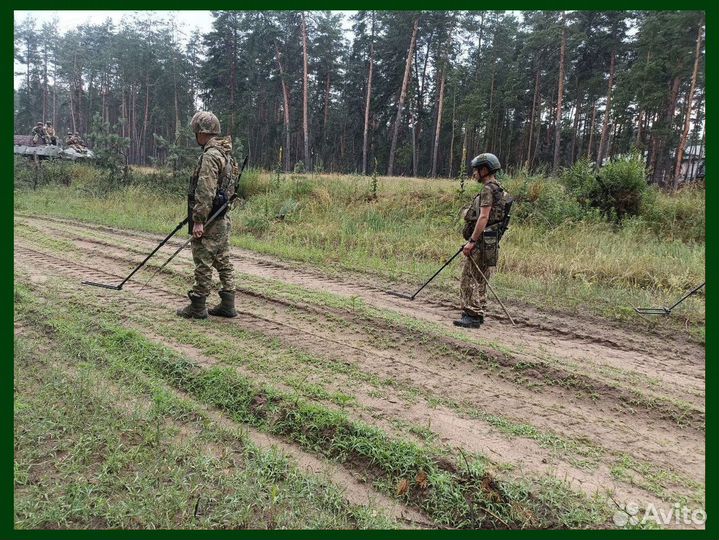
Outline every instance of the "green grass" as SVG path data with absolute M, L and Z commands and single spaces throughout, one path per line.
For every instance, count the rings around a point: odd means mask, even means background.
M 120 327 L 113 317 L 83 310 L 81 306 L 65 302 L 66 310 L 57 310 L 51 295 L 44 294 L 45 302 L 39 304 L 25 287 L 16 288 L 16 306 L 20 320 L 49 333 L 61 352 L 77 360 L 105 370 L 119 362 L 161 380 L 199 401 L 223 410 L 235 419 L 290 440 L 313 452 L 338 460 L 364 473 L 384 490 L 424 510 L 440 525 L 455 527 L 578 527 L 599 525 L 607 519 L 606 510 L 601 501 L 589 501 L 558 483 L 549 484 L 550 480 L 499 481 L 486 472 L 482 474 L 447 463 L 412 443 L 391 438 L 378 429 L 351 420 L 343 413 L 329 410 L 273 388 L 259 385 L 241 376 L 233 369 L 221 367 L 200 368 L 181 355 L 151 342 L 136 332 Z M 427 476 L 426 488 L 421 477 L 423 473 Z M 93 388 L 91 383 L 81 388 Z
M 210 423 L 193 403 L 176 397 L 131 364 L 116 357 L 107 358 L 107 366 L 85 361 L 71 366 L 54 348 L 54 343 L 45 336 L 38 334 L 15 339 L 15 526 L 20 529 L 51 528 L 198 528 L 380 528 L 396 526 L 377 508 L 348 506 L 338 488 L 301 472 L 278 452 L 257 449 L 247 438 Z
M 377 200 L 368 199 L 371 179 L 357 176 L 282 176 L 279 183 L 272 181 L 269 174 L 250 171 L 244 180 L 243 192 L 248 198 L 246 204 L 233 212 L 235 245 L 281 258 L 302 261 L 332 269 L 367 273 L 411 285 L 423 282 L 461 244 L 459 211 L 472 194 L 457 195 L 456 183 L 444 180 L 382 179 Z M 539 306 L 572 311 L 583 310 L 622 321 L 638 322 L 632 306 L 669 305 L 685 291 L 704 280 L 705 251 L 702 237 L 694 240 L 665 232 L 671 224 L 657 224 L 659 217 L 639 217 L 620 228 L 586 215 L 580 220 L 567 218 L 550 226 L 542 221 L 542 189 L 529 187 L 528 193 L 541 192 L 526 199 L 503 243 L 499 271 L 494 280 L 503 297 Z M 170 196 L 165 189 L 152 189 L 142 183 L 97 197 L 92 190 L 92 180 L 80 179 L 69 188 L 50 186 L 34 191 L 15 191 L 15 210 L 84 220 L 124 228 L 164 233 L 183 217 L 182 189 Z M 703 214 L 703 194 L 693 190 L 674 197 L 654 192 L 655 206 L 673 214 L 676 227 L 682 227 L 695 211 Z M 661 323 L 675 325 L 681 332 L 686 320 L 693 335 L 704 338 L 704 303 L 701 297 L 691 297 L 676 311 L 676 318 Z M 456 293 L 460 265 L 452 265 L 432 286 L 447 295 Z M 508 188 L 515 189 L 527 179 L 507 179 Z

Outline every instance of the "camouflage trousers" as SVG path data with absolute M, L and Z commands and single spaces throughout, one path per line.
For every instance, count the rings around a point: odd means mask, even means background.
M 464 312 L 474 317 L 484 316 L 487 300 L 487 285 L 470 258 L 473 260 L 487 279 L 496 271 L 496 266 L 488 266 L 484 264 L 481 249 L 475 249 L 472 253 L 469 258 L 465 258 L 460 287 L 461 305 Z
M 203 236 L 199 239 L 193 238 L 191 242 L 193 259 L 195 264 L 193 292 L 197 295 L 208 296 L 212 289 L 212 268 L 217 269 L 223 291 L 235 292 L 234 271 L 230 258 L 229 240 L 231 229 L 231 222 L 229 216 L 225 216 L 225 218 L 214 221 L 204 232 Z

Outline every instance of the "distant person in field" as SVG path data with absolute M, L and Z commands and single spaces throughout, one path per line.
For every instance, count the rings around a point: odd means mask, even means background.
M 462 250 L 465 257 L 460 289 L 463 314 L 460 319 L 454 321 L 454 325 L 469 328 L 479 328 L 484 321 L 487 298 L 487 285 L 479 270 L 487 280 L 495 272 L 498 259 L 499 230 L 505 217 L 504 195 L 508 196 L 494 175 L 502 168 L 497 156 L 490 153 L 484 153 L 475 157 L 471 162 L 472 177 L 481 184 L 481 189 L 464 213 L 465 224 L 463 235 L 467 242 Z
M 45 125 L 46 139 L 48 144 L 57 145 L 57 141 L 56 134 L 52 122 L 48 121 Z
M 64 144 L 67 146 L 71 146 L 76 143 L 75 142 L 72 131 L 68 131 L 65 138 Z
M 231 222 L 227 209 L 206 227 L 205 223 L 234 193 L 233 177 L 237 178 L 238 166 L 231 156 L 232 146 L 230 136 L 220 137 L 221 130 L 218 118 L 211 112 L 199 111 L 191 119 L 191 127 L 202 150 L 196 167 L 191 177 L 188 193 L 188 214 L 190 230 L 193 238 L 191 243 L 193 259 L 195 264 L 194 285 L 188 293 L 190 304 L 176 313 L 183 318 L 206 319 L 208 314 L 225 317 L 236 317 L 234 270 L 231 262 L 229 241 L 231 229 Z M 218 271 L 221 284 L 219 305 L 207 311 L 206 300 L 212 289 L 212 267 Z
M 47 137 L 43 123 L 43 122 L 39 121 L 33 129 L 31 133 L 32 137 L 33 144 L 37 144 L 40 142 L 43 144 L 47 144 L 46 141 Z

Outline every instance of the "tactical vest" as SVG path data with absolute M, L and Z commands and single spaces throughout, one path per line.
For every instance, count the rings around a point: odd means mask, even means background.
M 506 206 L 503 201 L 505 196 L 512 200 L 509 195 L 499 183 L 494 180 L 486 184 L 492 192 L 492 204 L 487 225 L 484 230 L 486 230 L 503 221 L 505 217 L 505 210 Z M 479 217 L 475 210 L 475 202 L 477 198 L 481 196 L 481 190 L 473 200 L 471 205 L 467 209 L 464 216 L 465 222 L 465 226 L 463 230 L 463 236 L 467 241 L 471 237 Z
M 239 168 L 235 160 L 231 155 L 227 155 L 221 150 L 219 150 L 225 161 L 225 165 L 220 171 L 216 192 L 208 219 L 216 213 L 235 193 L 235 181 L 239 174 Z M 192 212 L 195 203 L 194 198 L 195 192 L 199 178 L 199 174 L 204 156 L 204 151 L 199 158 L 197 166 L 191 178 L 188 193 L 188 226 L 189 234 L 192 234 L 193 223 Z M 223 219 L 231 205 L 226 205 L 216 219 Z

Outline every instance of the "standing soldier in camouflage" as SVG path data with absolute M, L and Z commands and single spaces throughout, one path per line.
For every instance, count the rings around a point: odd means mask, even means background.
M 230 137 L 220 137 L 220 122 L 212 112 L 200 111 L 192 117 L 191 126 L 196 136 L 196 140 L 203 150 L 191 179 L 188 194 L 188 215 L 192 238 L 191 246 L 195 268 L 193 289 L 187 293 L 191 303 L 183 309 L 176 311 L 180 317 L 202 319 L 207 318 L 206 300 L 211 290 L 212 280 L 212 268 L 217 269 L 221 281 L 220 304 L 209 310 L 209 314 L 226 317 L 234 317 L 238 314 L 235 309 L 235 294 L 234 271 L 230 258 L 229 239 L 231 228 L 230 216 L 226 213 L 218 217 L 205 229 L 205 223 L 214 212 L 213 207 L 217 210 L 228 196 L 227 190 L 232 189 L 230 169 L 232 145 Z
M 477 156 L 471 161 L 472 177 L 482 184 L 480 192 L 473 200 L 464 217 L 465 221 L 464 237 L 467 242 L 462 251 L 466 258 L 461 279 L 461 301 L 463 312 L 461 319 L 454 321 L 454 325 L 469 328 L 479 328 L 484 321 L 484 314 L 487 300 L 486 293 L 487 288 L 485 279 L 489 279 L 496 269 L 498 254 L 498 228 L 504 217 L 504 207 L 500 202 L 505 191 L 497 182 L 495 175 L 501 168 L 498 158 L 490 153 L 484 153 Z M 484 279 L 479 271 L 484 275 Z
M 48 121 L 45 126 L 45 130 L 48 144 L 57 145 L 57 140 L 54 128 L 53 127 L 52 122 Z

